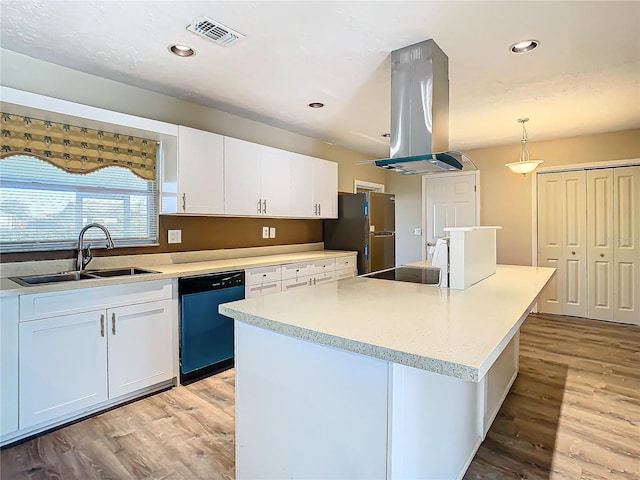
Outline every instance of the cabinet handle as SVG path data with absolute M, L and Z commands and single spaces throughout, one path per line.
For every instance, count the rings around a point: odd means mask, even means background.
M 186 212 L 186 193 L 183 193 L 182 198 L 182 206 L 183 212 Z
M 321 203 L 319 203 L 318 206 L 318 215 L 321 216 Z
M 263 207 L 263 213 L 266 214 L 267 212 L 267 202 L 266 198 L 263 202 L 264 206 Z
M 258 214 L 262 213 L 262 203 L 260 199 L 259 199 L 257 203 L 257 210 Z
M 112 334 L 115 335 L 116 335 L 116 317 L 115 313 L 112 313 Z
M 572 255 L 576 255 L 574 254 L 577 252 L 573 251 L 571 253 Z
M 317 204 L 314 204 L 314 215 L 317 215 Z
M 604 255 L 603 252 L 602 254 L 601 252 L 600 257 L 602 257 L 603 259 Z
M 100 316 L 100 333 L 101 337 L 104 337 L 105 335 L 105 316 L 106 315 L 102 314 Z

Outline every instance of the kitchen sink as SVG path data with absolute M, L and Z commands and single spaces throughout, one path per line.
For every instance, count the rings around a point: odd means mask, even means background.
M 123 268 L 111 269 L 99 270 L 87 271 L 86 274 L 101 278 L 113 277 L 122 276 L 128 276 L 146 274 L 158 273 L 159 272 L 139 268 L 135 267 L 130 267 L 128 268 Z
M 33 286 L 65 282 L 103 278 L 132 276 L 136 275 L 158 273 L 158 272 L 135 267 L 98 270 L 78 272 L 78 271 L 28 276 L 16 277 L 10 277 L 10 279 L 23 286 Z

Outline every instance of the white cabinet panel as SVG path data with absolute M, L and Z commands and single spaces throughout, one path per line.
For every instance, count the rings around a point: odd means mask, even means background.
M 306 269 L 307 274 L 312 275 L 317 275 L 332 271 L 335 269 L 335 258 L 331 258 L 329 259 L 325 259 L 313 261 L 308 262 Z
M 290 278 L 282 280 L 282 291 L 286 291 L 299 288 L 311 286 L 311 276 L 302 276 L 300 277 Z
M 224 161 L 225 213 L 233 215 L 286 216 L 290 215 L 290 161 L 289 152 L 229 137 L 224 137 Z
M 270 282 L 260 283 L 258 284 L 245 286 L 245 298 L 251 298 L 265 295 L 282 291 L 282 281 L 272 281 Z
M 295 217 L 309 218 L 318 216 L 317 211 L 317 203 L 314 198 L 314 169 L 316 158 L 296 153 L 291 153 L 291 215 Z
M 217 134 L 185 127 L 179 125 L 178 150 L 178 208 L 180 213 L 201 214 L 224 214 L 224 195 L 223 156 L 223 137 Z
M 268 282 L 281 281 L 281 266 L 276 265 L 274 266 L 263 267 L 245 270 L 245 285 L 253 285 Z
M 290 191 L 291 176 L 290 165 L 290 154 L 286 151 L 265 146 L 261 146 L 260 164 L 261 178 L 261 197 L 263 204 L 262 214 L 269 217 L 278 216 L 287 216 L 291 215 Z
M 314 194 L 314 204 L 318 205 L 317 215 L 321 218 L 337 218 L 338 214 L 337 200 L 338 172 L 338 167 L 337 163 L 320 159 L 316 159 L 313 176 L 314 182 L 313 190 Z
M 0 298 L 0 437 L 18 429 L 18 379 L 19 359 L 18 355 L 19 333 L 19 323 L 18 296 Z
M 349 256 L 337 257 L 335 260 L 335 266 L 336 270 L 347 269 L 347 268 L 352 269 L 356 269 L 356 256 L 354 255 Z
M 20 402 L 19 425 L 21 429 L 73 413 L 103 401 L 107 400 L 107 351 L 106 320 L 104 311 L 93 311 L 47 319 L 20 323 L 19 330 L 20 360 Z
M 282 280 L 291 279 L 297 279 L 310 274 L 308 271 L 308 262 L 299 262 L 301 263 L 286 264 L 282 266 Z
M 339 280 L 347 278 L 355 277 L 356 275 L 356 269 L 354 268 L 348 268 L 344 269 L 336 270 L 335 275 L 335 280 Z
M 225 205 L 224 210 L 226 214 L 245 215 L 256 215 L 261 214 L 262 209 L 261 196 L 260 145 L 229 137 L 224 137 L 224 179 Z
M 114 398 L 171 379 L 173 375 L 172 340 L 172 324 L 171 301 L 165 300 L 116 308 L 107 310 L 107 318 L 109 322 L 108 359 L 109 398 Z
M 337 202 L 338 168 L 337 163 L 296 153 L 291 153 L 291 215 L 296 217 L 317 218 L 337 218 Z

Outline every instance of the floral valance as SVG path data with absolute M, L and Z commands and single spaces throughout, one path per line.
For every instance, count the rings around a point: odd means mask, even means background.
M 110 166 L 117 166 L 129 169 L 136 175 L 147 180 L 156 180 L 156 142 L 152 140 L 126 135 L 64 124 L 14 114 L 0 113 L 2 127 L 0 137 L 0 159 L 20 155 L 36 157 L 68 172 L 76 174 L 86 174 Z

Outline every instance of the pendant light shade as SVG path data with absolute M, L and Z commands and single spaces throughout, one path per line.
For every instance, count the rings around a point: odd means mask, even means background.
M 519 161 L 505 164 L 508 167 L 515 173 L 519 173 L 524 175 L 533 171 L 537 168 L 539 164 L 543 163 L 543 160 L 530 160 L 529 153 L 526 148 L 527 136 L 527 132 L 524 124 L 530 119 L 526 118 L 522 118 L 517 121 L 522 124 L 523 132 L 521 142 L 521 152 Z

